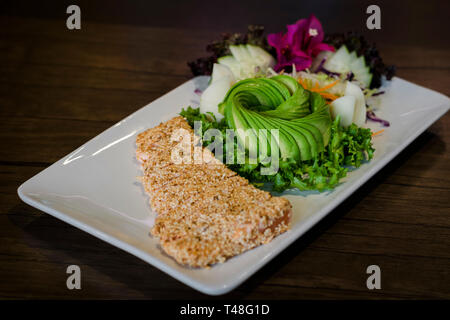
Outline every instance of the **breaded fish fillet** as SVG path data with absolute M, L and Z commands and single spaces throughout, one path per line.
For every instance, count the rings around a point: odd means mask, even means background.
M 194 132 L 184 118 L 176 117 L 138 135 L 136 157 L 141 162 L 143 171 L 142 182 L 150 198 L 150 205 L 158 213 L 151 234 L 159 238 L 162 249 L 181 264 L 197 267 L 206 267 L 225 260 L 261 244 L 266 243 L 289 228 L 291 216 L 291 204 L 284 198 L 271 196 L 270 193 L 255 188 L 246 179 L 239 176 L 214 157 L 209 150 L 201 148 L 204 162 L 200 164 L 190 163 L 175 164 L 171 158 L 172 151 L 180 142 L 172 139 L 176 130 L 182 129 L 191 139 L 195 139 Z

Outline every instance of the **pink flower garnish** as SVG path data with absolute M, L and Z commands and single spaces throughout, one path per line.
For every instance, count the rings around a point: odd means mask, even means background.
M 287 25 L 287 33 L 269 34 L 267 38 L 269 44 L 276 49 L 278 64 L 273 68 L 277 71 L 279 71 L 285 67 L 295 65 L 297 71 L 300 71 L 310 67 L 312 63 L 313 58 L 317 56 L 321 51 L 334 51 L 334 48 L 328 44 L 322 43 L 324 36 L 323 30 L 320 22 L 313 14 L 307 19 L 302 19 L 291 25 Z

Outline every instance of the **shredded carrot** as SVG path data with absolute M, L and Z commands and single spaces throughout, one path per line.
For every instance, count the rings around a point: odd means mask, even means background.
M 339 81 L 338 79 L 334 82 L 323 87 L 319 87 L 319 83 L 315 81 L 315 85 L 311 87 L 307 85 L 306 81 L 299 77 L 298 80 L 299 84 L 305 89 L 318 93 L 324 98 L 332 101 L 338 98 L 339 97 L 335 95 L 324 91 L 336 85 Z
M 300 78 L 298 78 L 298 82 L 301 84 L 304 89 L 307 89 L 307 87 L 303 80 Z
M 384 129 L 381 130 L 376 132 L 372 134 L 372 137 L 377 135 L 385 131 L 384 130 Z
M 338 97 L 338 96 L 328 93 L 324 92 L 320 92 L 320 93 L 324 98 L 332 100 L 336 100 Z
M 340 80 L 336 80 L 336 81 L 321 88 L 319 89 L 322 91 L 329 89 L 336 85 L 339 81 Z

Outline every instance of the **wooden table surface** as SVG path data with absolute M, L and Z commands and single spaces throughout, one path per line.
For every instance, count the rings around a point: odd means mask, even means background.
M 343 19 L 349 6 L 339 9 L 341 16 L 321 11 L 313 5 L 294 11 L 281 5 L 277 21 L 270 20 L 272 10 L 250 10 L 248 6 L 226 25 L 225 18 L 233 15 L 225 8 L 216 25 L 214 19 L 200 19 L 198 11 L 194 17 L 167 23 L 170 11 L 156 8 L 147 24 L 139 8 L 115 9 L 114 3 L 96 15 L 82 6 L 82 30 L 70 31 L 65 28 L 65 6 L 47 6 L 48 12 L 33 13 L 33 7 L 3 7 L 0 23 L 0 130 L 2 144 L 0 158 L 0 298 L 129 299 L 169 299 L 208 298 L 135 257 L 21 202 L 16 193 L 19 185 L 124 117 L 191 78 L 186 62 L 204 54 L 204 46 L 221 31 L 236 30 L 246 25 L 246 15 L 268 21 L 269 31 L 281 30 L 282 26 L 315 11 L 328 31 L 342 24 L 348 29 L 356 18 Z M 450 114 L 446 114 L 325 219 L 237 289 L 220 298 L 334 299 L 351 298 L 375 299 L 450 298 Z M 396 16 L 397 20 L 385 18 L 382 31 L 363 32 L 376 39 L 384 60 L 398 66 L 398 76 L 450 96 L 450 62 L 447 23 L 448 5 L 437 1 L 428 1 L 432 9 L 415 1 L 409 11 L 399 5 L 382 7 L 383 17 Z M 72 264 L 79 265 L 82 271 L 82 290 L 67 290 L 66 285 L 66 267 Z M 373 264 L 380 265 L 382 273 L 382 290 L 366 289 L 366 267 Z M 365 7 L 361 4 L 356 28 L 364 28 Z M 400 8 L 396 14 L 391 13 L 396 7 Z

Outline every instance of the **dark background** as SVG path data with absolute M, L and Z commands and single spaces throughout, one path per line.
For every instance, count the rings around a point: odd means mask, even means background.
M 342 32 L 353 30 L 361 31 L 375 41 L 394 43 L 426 45 L 435 44 L 448 45 L 450 26 L 448 22 L 450 7 L 450 2 L 445 0 L 397 1 L 320 0 L 314 1 L 288 0 L 267 1 L 261 0 L 225 1 L 198 0 L 186 1 L 175 0 L 167 1 L 136 0 L 128 1 L 107 0 L 87 1 L 4 1 L 0 4 L 1 12 L 7 15 L 65 20 L 67 5 L 76 4 L 81 7 L 83 20 L 102 23 L 160 27 L 213 30 L 219 32 L 244 30 L 248 24 L 263 24 L 269 32 L 279 32 L 288 24 L 294 23 L 300 18 L 315 14 L 322 23 L 325 31 Z M 382 13 L 382 30 L 367 31 L 365 9 L 372 4 L 380 5 Z
M 398 66 L 398 76 L 449 95 L 450 82 L 449 1 L 116 1 L 1 1 L 0 8 L 0 133 L 2 144 L 0 150 L 0 298 L 109 299 L 208 298 L 136 258 L 21 202 L 16 191 L 20 184 L 129 114 L 191 78 L 186 62 L 203 55 L 206 44 L 223 31 L 244 31 L 248 24 L 264 24 L 268 32 L 284 31 L 285 25 L 314 13 L 322 22 L 325 32 L 360 31 L 371 41 L 376 41 L 385 62 Z M 450 298 L 450 129 L 450 117 L 447 113 L 403 152 L 326 218 L 241 286 L 224 298 L 307 299 L 381 299 Z M 71 264 L 80 265 L 82 272 L 82 291 L 68 291 L 65 285 L 66 267 Z M 367 291 L 365 268 L 377 263 L 382 269 L 382 290 Z M 381 7 L 382 29 L 370 31 L 365 28 L 368 4 L 377 4 Z M 66 7 L 74 3 L 81 7 L 81 31 L 66 30 Z

